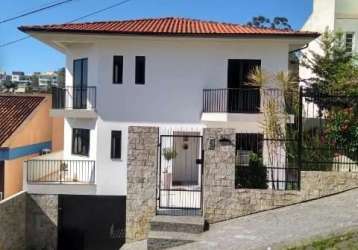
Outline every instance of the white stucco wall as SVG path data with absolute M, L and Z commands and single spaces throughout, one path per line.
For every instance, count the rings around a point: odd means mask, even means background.
M 97 57 L 91 61 L 98 60 L 99 69 L 98 108 L 98 115 L 106 121 L 185 123 L 196 123 L 200 122 L 202 107 L 202 96 L 204 88 L 227 88 L 227 69 L 228 59 L 261 59 L 263 68 L 269 71 L 287 70 L 288 65 L 287 61 L 288 44 L 284 42 L 270 41 L 251 41 L 247 40 L 239 41 L 222 40 L 184 39 L 171 40 L 165 39 L 152 40 L 144 39 L 120 39 L 113 41 L 102 41 L 98 43 Z M 124 55 L 124 67 L 123 84 L 119 85 L 112 84 L 112 69 L 113 55 Z M 146 85 L 138 85 L 134 84 L 135 70 L 135 59 L 137 55 L 146 57 Z

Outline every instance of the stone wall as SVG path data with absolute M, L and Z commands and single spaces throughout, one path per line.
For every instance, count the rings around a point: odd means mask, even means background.
M 26 237 L 27 249 L 33 249 L 52 250 L 57 249 L 57 236 L 58 214 L 58 195 L 40 195 L 32 194 L 27 196 L 26 219 Z
M 204 129 L 204 145 L 205 155 L 203 195 L 204 203 L 204 217 L 210 223 L 214 223 L 262 211 L 289 205 L 330 195 L 358 187 L 358 173 L 336 172 L 316 172 L 310 171 L 301 173 L 301 191 L 295 191 L 260 190 L 246 189 L 235 189 L 235 132 L 231 129 Z M 231 140 L 232 145 L 220 145 L 219 140 L 223 137 Z M 215 139 L 215 148 L 210 148 L 210 140 Z
M 24 191 L 18 194 L 0 202 L 0 250 L 26 250 L 26 225 L 25 221 L 26 211 L 26 197 L 27 195 Z
M 152 217 L 155 216 L 156 204 L 156 182 L 157 160 L 158 135 L 159 131 L 157 127 L 128 127 L 128 152 L 127 175 L 127 194 L 126 213 L 126 241 L 129 242 L 146 239 L 149 231 L 149 223 Z
M 30 195 L 25 192 L 20 193 L 0 202 L 0 250 L 30 250 L 34 249 L 49 250 L 53 250 L 57 249 L 57 222 L 58 200 L 57 195 Z

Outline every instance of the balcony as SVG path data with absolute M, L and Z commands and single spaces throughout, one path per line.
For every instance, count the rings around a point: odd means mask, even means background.
M 263 121 L 263 115 L 262 113 L 265 101 L 273 98 L 281 105 L 283 110 L 285 107 L 283 91 L 279 89 L 269 88 L 265 89 L 253 87 L 245 87 L 247 88 L 227 89 L 203 89 L 203 105 L 202 122 L 246 122 L 247 125 L 251 124 L 257 126 L 257 124 Z
M 26 173 L 27 183 L 34 184 L 95 184 L 95 161 L 91 160 L 67 160 L 59 159 L 55 156 L 60 154 L 51 154 L 26 161 Z
M 60 193 L 69 194 L 94 194 L 96 189 L 95 175 L 96 169 L 96 162 L 93 160 L 87 160 L 74 157 L 69 159 L 64 158 L 62 151 L 39 156 L 24 162 L 24 189 L 30 193 L 43 193 L 56 194 Z
M 52 87 L 52 109 L 50 113 L 53 117 L 57 117 L 62 116 L 73 118 L 97 118 L 96 109 L 96 87 L 91 86 L 89 87 Z

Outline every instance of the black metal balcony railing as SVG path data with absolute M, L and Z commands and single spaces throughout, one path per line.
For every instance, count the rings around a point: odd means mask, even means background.
M 260 113 L 260 101 L 261 103 L 260 88 L 240 88 L 238 89 L 204 89 L 203 94 L 203 112 L 215 112 L 238 113 Z
M 68 183 L 77 184 L 95 184 L 95 161 L 89 160 L 49 160 L 41 159 L 39 160 L 30 160 L 26 161 L 27 175 L 27 182 L 33 184 L 51 183 L 58 184 L 64 184 Z
M 52 109 L 85 109 L 94 110 L 96 107 L 96 87 L 91 86 L 89 87 L 52 87 Z

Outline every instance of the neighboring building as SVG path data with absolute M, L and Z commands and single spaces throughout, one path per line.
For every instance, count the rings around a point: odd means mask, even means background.
M 24 167 L 28 178 L 23 181 L 28 192 L 38 194 L 75 194 L 78 199 L 89 200 L 99 196 L 104 201 L 108 196 L 119 201 L 127 196 L 127 227 L 132 229 L 134 223 L 145 223 L 136 230 L 127 229 L 126 238 L 136 240 L 147 234 L 148 219 L 156 211 L 148 210 L 145 205 L 132 203 L 157 193 L 159 208 L 175 208 L 176 196 L 183 194 L 186 208 L 202 210 L 201 177 L 203 173 L 200 167 L 203 149 L 201 141 L 204 128 L 231 128 L 233 134 L 223 135 L 219 142 L 214 140 L 209 148 L 215 149 L 216 143 L 231 143 L 230 138 L 240 138 L 253 148 L 252 141 L 263 136 L 261 106 L 270 90 L 253 88 L 247 85 L 249 72 L 258 66 L 270 72 L 287 71 L 289 67 L 289 52 L 303 46 L 318 37 L 317 33 L 255 28 L 238 25 L 179 18 L 161 18 L 126 21 L 20 27 L 21 30 L 66 54 L 66 88 L 54 91 L 52 116 L 65 118 L 64 141 L 64 151 L 35 158 Z M 159 169 L 157 179 L 164 182 L 164 187 L 156 188 L 155 172 L 146 172 L 157 167 L 157 162 L 165 171 Z M 192 191 L 191 204 L 184 193 Z M 132 216 L 137 211 L 143 211 L 142 215 Z M 113 218 L 119 215 L 106 213 Z M 48 159 L 55 164 L 47 165 Z M 172 190 L 171 196 L 164 191 Z
M 23 79 L 24 76 L 25 78 L 25 73 L 20 71 L 13 71 L 11 77 L 11 81 L 14 82 L 18 82 Z
M 330 31 L 343 32 L 346 46 L 348 53 L 358 53 L 358 1 L 354 0 L 313 0 L 313 12 L 301 30 L 322 33 L 327 29 Z M 307 49 L 302 51 L 309 56 L 309 51 L 321 52 L 319 38 L 310 43 Z M 300 79 L 307 79 L 311 77 L 312 73 L 308 69 L 301 66 L 300 69 Z
M 56 72 L 44 72 L 46 73 L 41 73 L 39 76 L 38 85 L 40 89 L 41 90 L 47 90 L 50 88 L 54 86 L 58 86 L 58 76 Z
M 0 196 L 4 197 L 8 197 L 22 190 L 23 186 L 23 162 L 28 159 L 40 154 L 44 150 L 61 149 L 61 145 L 56 142 L 54 148 L 52 140 L 53 132 L 61 134 L 61 120 L 55 120 L 49 116 L 49 112 L 51 105 L 51 96 L 45 96 L 5 95 L 0 95 L 0 186 Z
M 24 74 L 26 73 L 19 71 L 13 71 L 11 77 L 11 82 L 15 84 L 16 84 L 16 90 L 13 92 L 20 93 L 26 93 L 31 85 L 31 76 L 27 75 Z

